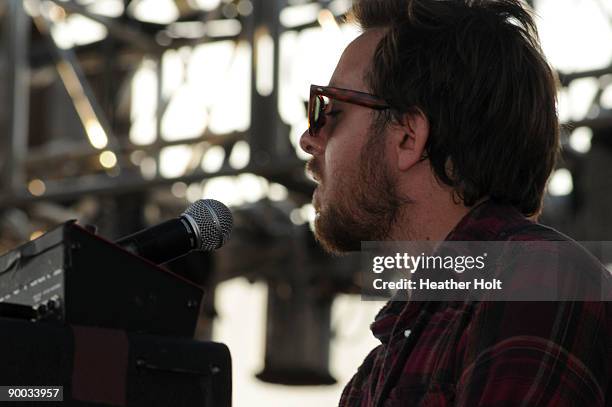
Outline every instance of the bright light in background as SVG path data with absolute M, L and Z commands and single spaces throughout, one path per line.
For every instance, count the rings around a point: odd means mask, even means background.
M 199 45 L 193 49 L 188 57 L 187 72 L 187 80 L 194 86 L 198 87 L 202 92 L 202 97 L 208 103 L 212 103 L 220 94 L 223 89 L 223 83 L 226 79 L 227 70 L 234 56 L 235 48 L 233 41 L 217 41 L 212 43 Z
M 131 142 L 136 145 L 145 145 L 152 144 L 156 139 L 156 123 L 154 117 L 142 117 L 132 123 L 129 134 Z
M 144 151 L 140 150 L 134 150 L 130 155 L 130 161 L 136 166 L 140 166 L 142 162 L 142 160 L 146 157 L 146 153 Z
M 233 51 L 233 58 L 226 75 L 220 83 L 223 87 L 219 93 L 214 93 L 209 96 L 214 98 L 211 108 L 211 114 L 209 127 L 211 131 L 217 134 L 225 134 L 234 131 L 246 131 L 250 125 L 251 93 L 250 95 L 251 81 L 251 48 L 249 44 L 243 41 L 238 44 Z
M 250 126 L 250 69 L 251 49 L 247 42 L 220 41 L 212 43 L 199 45 L 192 49 L 185 47 L 177 51 L 169 50 L 163 55 L 163 96 L 169 100 L 161 122 L 161 133 L 164 140 L 174 141 L 190 139 L 204 135 L 208 130 L 217 134 L 225 134 L 235 131 L 245 131 Z M 132 126 L 130 130 L 130 140 L 137 145 L 152 144 L 156 139 L 157 82 L 155 64 L 152 60 L 145 60 L 135 74 L 132 83 Z M 204 161 L 204 170 L 214 173 L 217 161 L 207 157 Z M 244 149 L 239 149 L 235 160 L 240 167 L 240 160 L 244 160 Z
M 289 194 L 289 193 L 288 189 L 284 186 L 280 184 L 274 183 L 270 183 L 268 190 L 268 198 L 272 201 L 283 201 L 287 199 Z
M 249 144 L 245 141 L 239 141 L 234 144 L 228 161 L 231 167 L 238 170 L 245 168 L 248 164 L 250 160 L 250 148 Z
M 200 95 L 200 91 L 186 83 L 174 94 L 162 118 L 162 137 L 166 140 L 181 140 L 193 138 L 203 135 L 207 125 L 208 119 L 208 111 L 207 107 L 201 100 Z
M 159 161 L 159 172 L 162 177 L 167 178 L 175 178 L 184 175 L 191 160 L 192 150 L 189 146 L 183 145 L 174 146 L 166 147 L 161 150 Z
M 237 10 L 240 15 L 247 16 L 253 13 L 253 5 L 251 1 L 249 0 L 240 0 L 237 5 Z
M 599 6 L 607 1 L 584 0 L 580 1 L 568 0 L 536 0 L 536 12 L 542 17 L 538 19 L 538 27 L 544 52 L 552 65 L 564 72 L 580 71 L 587 69 L 602 68 L 608 66 L 612 60 L 612 48 L 609 43 L 612 36 L 612 28 L 608 17 Z
M 202 197 L 216 199 L 224 203 L 229 206 L 238 206 L 246 203 L 259 201 L 268 194 L 269 186 L 268 182 L 264 178 L 248 173 L 244 173 L 234 177 L 230 176 L 215 177 L 206 181 L 202 194 L 198 199 Z M 191 199 L 189 194 L 188 190 L 188 198 Z
M 24 0 L 23 4 L 25 12 L 30 16 L 33 17 L 39 17 L 40 15 L 40 3 L 34 0 Z
M 257 31 L 255 40 L 257 53 L 256 58 L 257 64 L 255 68 L 256 70 L 256 88 L 258 93 L 262 96 L 268 96 L 273 92 L 274 86 L 274 77 L 273 73 L 274 63 L 274 43 L 272 38 L 266 28 L 261 28 Z
M 335 19 L 335 18 L 331 11 L 325 9 L 318 12 L 317 20 L 323 29 L 325 31 L 329 34 L 335 33 L 339 33 L 339 26 Z
M 583 78 L 572 81 L 568 88 L 568 99 L 566 100 L 569 104 L 568 106 L 570 118 L 573 120 L 580 120 L 587 117 L 598 89 L 598 81 L 594 78 Z
M 572 176 L 569 170 L 563 168 L 561 169 L 557 169 L 553 174 L 548 184 L 548 191 L 550 195 L 555 196 L 565 196 L 571 194 L 573 190 L 573 181 Z
M 167 51 L 163 58 L 163 94 L 170 100 L 161 122 L 162 138 L 172 141 L 189 139 L 203 135 L 208 128 L 213 132 L 219 134 L 246 130 L 250 124 L 250 47 L 246 42 L 221 41 L 213 43 L 200 45 L 192 49 L 183 48 L 178 51 Z M 138 145 L 149 144 L 155 142 L 155 119 L 157 103 L 157 83 L 155 65 L 152 61 L 144 61 L 134 76 L 132 84 L 132 126 L 130 130 L 130 138 L 133 143 Z
M 108 31 L 105 26 L 95 21 L 80 14 L 72 14 L 68 16 L 63 8 L 52 3 L 46 2 L 42 8 L 43 14 L 54 23 L 50 27 L 50 31 L 53 37 L 54 42 L 62 49 L 68 49 L 78 45 L 84 45 L 99 41 L 103 39 L 108 35 Z M 38 15 L 32 10 L 32 15 Z
M 241 191 L 242 199 L 246 202 L 252 203 L 260 200 L 265 197 L 268 187 L 268 181 L 262 177 L 247 173 L 243 173 L 236 177 L 236 189 Z
M 245 41 L 238 44 L 231 41 L 220 41 L 213 43 L 200 45 L 191 50 L 181 49 L 178 55 L 168 57 L 168 64 L 164 73 L 167 77 L 174 76 L 174 86 L 163 87 L 170 98 L 170 104 L 177 103 L 177 107 L 165 116 L 164 131 L 164 139 L 199 135 L 208 128 L 214 133 L 225 134 L 234 131 L 245 131 L 250 123 L 250 47 Z M 177 76 L 187 78 L 182 88 L 180 82 L 175 80 Z M 183 74 L 182 60 L 186 63 L 186 69 Z M 175 102 L 174 98 L 181 100 Z
M 84 45 L 103 40 L 108 35 L 108 31 L 105 26 L 97 22 L 79 14 L 73 14 L 68 17 L 64 26 L 69 31 L 66 36 L 70 36 L 73 40 L 75 45 Z
M 221 1 L 219 0 L 188 0 L 189 3 L 205 11 L 210 11 L 215 9 L 220 5 Z
M 308 223 L 311 229 L 314 230 L 314 223 L 316 215 L 315 209 L 312 204 L 306 204 L 299 208 L 293 209 L 290 214 L 290 219 L 292 223 L 299 226 Z
M 313 205 L 311 204 L 306 204 L 301 207 L 302 216 L 307 222 L 312 223 L 314 222 L 316 216 L 316 212 Z
M 183 182 L 176 182 L 172 185 L 171 190 L 171 192 L 175 197 L 180 198 L 185 198 L 187 193 L 188 186 Z
M 577 152 L 582 153 L 587 153 L 591 148 L 591 142 L 593 135 L 592 129 L 585 127 L 579 127 L 574 130 L 571 134 L 569 138 L 569 143 L 571 148 Z
M 352 5 L 352 1 L 350 0 L 333 0 L 328 6 L 329 10 L 331 10 L 334 15 L 341 15 L 347 13 L 350 9 Z
M 155 179 L 157 172 L 157 165 L 155 159 L 151 157 L 146 157 L 142 159 L 140 164 L 140 168 L 142 176 L 147 180 Z
M 202 198 L 203 198 L 203 191 L 202 186 L 198 183 L 193 183 L 188 186 L 188 187 L 186 191 L 186 196 L 189 202 L 194 202 Z
M 187 62 L 186 79 L 190 85 L 198 89 L 201 93 L 200 97 L 206 105 L 211 105 L 223 97 L 228 97 L 223 94 L 227 92 L 226 83 L 229 81 L 228 74 L 229 69 L 236 55 L 237 50 L 233 41 L 217 41 L 212 43 L 199 45 L 193 48 L 189 54 L 186 49 L 183 56 Z
M 105 148 L 108 142 L 108 137 L 99 120 L 88 97 L 86 96 L 85 91 L 73 67 L 65 61 L 61 60 L 56 65 L 57 71 L 62 81 L 64 86 L 72 101 L 73 105 L 86 132 L 91 145 L 97 149 L 101 149 Z
M 559 119 L 562 123 L 571 120 L 572 114 L 570 107 L 571 107 L 571 103 L 569 95 L 567 88 L 563 88 L 559 90 L 557 95 L 558 101 L 558 108 L 557 106 Z
M 162 57 L 163 75 L 162 82 L 163 86 L 162 93 L 165 98 L 170 98 L 175 91 L 181 87 L 185 79 L 185 65 L 188 60 L 191 53 L 190 49 L 187 46 L 177 51 L 172 49 L 165 51 Z
M 168 24 L 177 20 L 179 16 L 179 12 L 174 1 L 172 0 L 133 0 L 128 7 L 128 11 L 137 19 L 141 21 L 162 24 Z
M 96 0 L 91 2 L 87 5 L 87 9 L 92 13 L 109 17 L 118 17 L 123 14 L 124 10 L 123 0 Z
M 310 204 L 306 204 L 299 208 L 293 209 L 290 214 L 290 219 L 292 223 L 298 226 L 309 223 L 312 229 L 315 218 L 315 212 L 314 207 Z
M 206 25 L 207 30 L 206 31 L 208 36 L 212 37 L 216 37 L 235 36 L 239 34 L 242 29 L 242 26 L 238 20 L 232 19 L 227 20 L 216 20 L 208 21 Z
M 66 23 L 66 13 L 63 8 L 50 1 L 40 3 L 28 2 L 27 8 L 32 16 L 44 16 L 44 18 L 54 23 L 50 25 L 50 33 L 54 42 L 59 48 L 66 49 L 71 48 L 74 44 L 74 40 L 72 37 L 72 33 Z M 40 6 L 37 8 L 34 6 Z
M 605 9 L 611 16 L 612 14 L 612 3 L 604 1 L 599 2 L 599 4 L 603 9 Z
M 321 7 L 318 3 L 307 3 L 309 4 L 304 4 L 286 7 L 280 12 L 280 21 L 283 26 L 288 27 L 293 27 L 305 24 L 311 23 L 316 20 Z
M 202 162 L 202 168 L 205 172 L 212 173 L 219 171 L 221 168 L 225 159 L 225 151 L 223 147 L 219 146 L 211 146 L 206 152 L 203 157 Z
M 169 26 L 168 29 L 169 34 L 171 37 L 184 38 L 199 38 L 203 37 L 206 33 L 206 24 L 200 21 L 183 21 L 179 22 L 176 22 Z
M 550 63 L 557 69 L 565 73 L 577 72 L 606 67 L 612 62 L 612 48 L 610 41 L 612 37 L 612 25 L 610 19 L 610 14 L 612 7 L 610 1 L 590 0 L 575 1 L 571 0 L 535 0 L 537 14 L 542 17 L 537 19 L 538 27 L 543 49 Z M 600 112 L 590 106 L 597 90 L 597 80 L 589 78 L 574 80 L 570 85 L 569 90 L 563 89 L 559 95 L 559 116 L 562 121 L 579 120 L 594 116 Z M 600 102 L 604 104 L 604 95 Z M 612 95 L 605 98 L 612 99 Z
M 293 209 L 290 213 L 290 220 L 294 225 L 299 226 L 305 224 L 306 222 L 302 215 L 301 210 L 296 208 L 297 209 Z
M 215 199 L 225 203 L 227 206 L 238 206 L 243 204 L 244 200 L 240 192 L 236 187 L 235 178 L 233 177 L 216 177 L 207 181 L 204 187 L 203 193 L 203 197 Z
M 606 85 L 602 94 L 600 98 L 600 103 L 603 108 L 608 109 L 612 109 L 612 75 L 608 75 L 605 77 L 608 77 L 610 83 Z
M 132 125 L 130 129 L 130 141 L 137 145 L 145 145 L 153 143 L 156 139 L 156 126 L 157 92 L 158 82 L 155 67 L 155 63 L 151 60 L 145 59 L 135 73 L 131 83 L 131 115 Z
M 280 116 L 285 123 L 295 124 L 303 120 L 306 116 L 306 111 L 303 99 L 299 96 L 303 93 L 297 88 L 296 84 L 299 80 L 294 73 L 296 73 L 292 66 L 298 44 L 298 33 L 294 31 L 288 31 L 281 34 L 279 42 L 280 44 L 280 53 L 279 76 L 281 85 L 278 90 L 279 94 L 279 102 L 278 107 Z
M 92 118 L 88 120 L 85 124 L 85 129 L 90 142 L 93 147 L 97 149 L 102 149 L 106 147 L 108 143 L 108 139 L 106 133 L 97 119 Z
M 34 196 L 43 196 L 46 191 L 46 186 L 44 182 L 42 180 L 38 179 L 32 179 L 28 184 L 28 189 L 30 193 Z
M 116 166 L 117 162 L 117 158 L 115 154 L 111 151 L 106 150 L 99 155 L 99 161 L 102 166 L 107 169 L 110 169 Z
M 74 39 L 72 36 L 72 34 L 65 23 L 66 22 L 58 22 L 51 27 L 50 31 L 55 43 L 59 48 L 64 49 L 68 49 L 74 47 Z

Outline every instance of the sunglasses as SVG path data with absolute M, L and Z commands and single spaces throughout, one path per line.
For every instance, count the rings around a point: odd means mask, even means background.
M 391 108 L 379 97 L 363 92 L 333 87 L 311 85 L 310 90 L 310 94 L 308 108 L 308 126 L 309 133 L 313 138 L 317 133 L 325 124 L 326 116 L 325 111 L 329 103 L 329 99 L 332 99 L 373 109 L 379 110 L 383 110 Z

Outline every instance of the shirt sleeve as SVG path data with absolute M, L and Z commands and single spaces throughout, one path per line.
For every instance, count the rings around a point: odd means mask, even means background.
M 456 406 L 554 406 L 558 407 L 581 406 L 605 407 L 612 400 L 606 399 L 612 377 L 612 344 L 610 303 L 604 302 L 482 302 L 478 306 L 470 323 L 461 338 L 457 355 L 459 370 L 456 391 Z

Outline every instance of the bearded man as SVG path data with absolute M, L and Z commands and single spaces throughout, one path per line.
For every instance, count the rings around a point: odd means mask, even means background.
M 531 12 L 519 0 L 361 0 L 353 6 L 353 16 L 364 32 L 345 49 L 328 86 L 312 85 L 309 107 L 309 129 L 301 137 L 300 146 L 312 156 L 307 168 L 318 184 L 312 200 L 316 210 L 315 234 L 325 249 L 333 254 L 359 250 L 362 241 L 569 241 L 565 236 L 536 222 L 547 181 L 555 165 L 559 147 L 559 125 L 556 110 L 556 79 L 542 52 Z M 524 302 L 462 301 L 390 302 L 382 309 L 370 329 L 382 343 L 369 354 L 342 394 L 340 406 L 603 406 L 611 404 L 612 354 L 612 312 L 608 302 L 584 301 Z M 536 266 L 524 261 L 523 272 L 539 273 Z M 596 273 L 602 272 L 594 262 L 586 261 L 584 267 Z

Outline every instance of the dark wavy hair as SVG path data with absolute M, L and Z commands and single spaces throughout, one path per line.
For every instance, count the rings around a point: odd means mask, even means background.
M 557 77 L 546 61 L 540 46 L 536 27 L 530 11 L 518 0 L 360 0 L 353 5 L 352 17 L 364 30 L 383 27 L 389 29 L 377 47 L 367 81 L 374 93 L 386 100 L 396 113 L 420 109 L 430 121 L 430 133 L 426 148 L 426 153 L 437 179 L 454 188 L 457 197 L 469 207 L 485 196 L 497 201 L 512 204 L 528 217 L 539 213 L 546 183 L 555 165 L 559 148 L 559 127 L 556 104 Z M 386 125 L 397 116 L 383 112 L 378 121 Z

